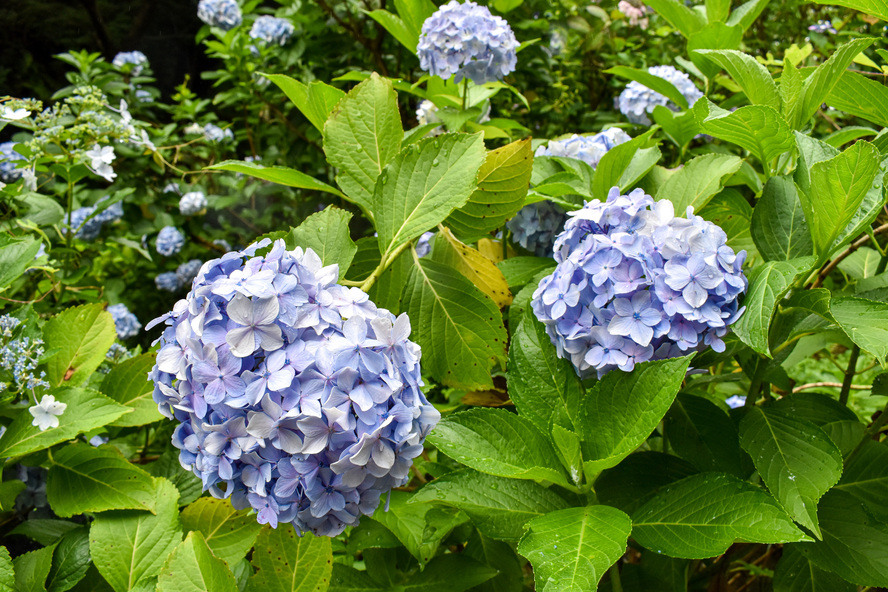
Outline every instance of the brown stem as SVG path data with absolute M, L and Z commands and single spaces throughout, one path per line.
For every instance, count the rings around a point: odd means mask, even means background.
M 870 235 L 865 235 L 850 245 L 823 268 L 812 285 L 812 289 L 820 287 L 825 278 L 838 266 L 838 264 L 870 240 Z M 875 236 L 888 231 L 888 224 L 884 224 L 873 230 L 873 236 Z
M 794 393 L 815 388 L 827 387 L 836 388 L 841 388 L 844 383 L 834 382 L 815 382 L 801 385 L 794 388 L 792 392 Z M 847 387 L 851 390 L 868 390 L 872 388 L 870 385 L 858 385 L 852 384 Z

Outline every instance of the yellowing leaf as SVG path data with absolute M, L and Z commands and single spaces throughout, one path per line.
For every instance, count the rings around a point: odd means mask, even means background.
M 500 309 L 511 304 L 512 296 L 508 284 L 503 274 L 492 261 L 476 250 L 459 241 L 448 228 L 442 227 L 434 243 L 432 259 L 456 269 L 496 303 Z

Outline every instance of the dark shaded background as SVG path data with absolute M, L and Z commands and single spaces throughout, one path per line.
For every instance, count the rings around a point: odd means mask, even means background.
M 70 67 L 51 56 L 67 51 L 85 49 L 102 53 L 109 62 L 118 51 L 140 50 L 147 56 L 157 79 L 156 85 L 166 97 L 190 73 L 192 82 L 191 88 L 200 94 L 208 83 L 200 79 L 199 73 L 210 66 L 201 46 L 195 43 L 195 35 L 202 24 L 196 16 L 198 0 L 0 0 L 0 95 L 47 99 L 58 89 L 67 84 L 64 75 Z

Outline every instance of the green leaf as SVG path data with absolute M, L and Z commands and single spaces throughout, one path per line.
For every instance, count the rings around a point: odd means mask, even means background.
M 882 255 L 874 249 L 862 247 L 853 252 L 838 264 L 839 269 L 848 275 L 851 279 L 860 280 L 875 277 Z
M 860 502 L 879 520 L 883 522 L 888 522 L 888 445 L 870 440 L 864 443 L 856 454 L 850 458 L 840 481 L 833 489 L 848 493 Z
M 286 524 L 276 529 L 267 526 L 261 530 L 257 539 L 252 557 L 252 562 L 257 571 L 250 579 L 247 588 L 247 592 L 321 592 L 327 589 L 331 578 L 332 564 L 331 538 L 321 537 L 308 533 L 301 537 L 297 537 L 295 529 Z
M 437 262 L 422 259 L 415 262 L 404 288 L 401 307 L 409 314 L 414 331 L 414 340 L 422 347 L 424 370 L 444 384 L 465 389 L 482 389 L 492 386 L 490 371 L 493 366 L 505 363 L 506 334 L 501 314 L 495 303 L 458 272 Z
M 826 100 L 827 104 L 846 113 L 868 120 L 882 127 L 888 127 L 888 89 L 878 82 L 855 72 L 845 71 L 832 90 Z
M 737 252 L 742 249 L 747 250 L 750 259 L 756 257 L 757 253 L 756 246 L 751 237 L 750 229 L 753 211 L 746 198 L 737 189 L 727 188 L 718 194 L 702 209 L 696 213 L 705 219 L 721 227 L 727 235 L 727 245 Z
M 400 314 L 404 309 L 401 302 L 402 291 L 415 265 L 411 250 L 406 250 L 397 257 L 382 274 L 369 292 L 370 298 L 378 307 L 387 309 L 394 314 Z M 374 249 L 378 247 L 376 239 L 373 238 Z
M 339 278 L 344 278 L 357 251 L 357 246 L 350 237 L 349 224 L 352 217 L 351 213 L 334 206 L 328 206 L 327 208 L 306 218 L 301 224 L 290 232 L 287 241 L 289 246 L 311 248 L 321 259 L 324 265 L 338 264 L 339 268 Z
M 583 463 L 580 437 L 575 433 L 557 424 L 553 424 L 551 436 L 552 442 L 565 468 L 570 476 L 570 480 L 575 484 L 579 485 L 582 481 L 583 475 Z
M 718 473 L 701 473 L 676 482 L 632 514 L 633 538 L 641 545 L 656 552 L 687 559 L 701 559 L 720 555 L 734 542 L 783 543 L 811 540 L 795 526 L 776 501 L 763 490 L 747 482 L 726 474 Z
M 678 456 L 686 460 L 700 471 L 723 471 L 739 477 L 745 477 L 741 462 L 740 442 L 736 427 L 728 415 L 720 408 L 710 401 L 701 397 L 683 394 L 678 396 L 664 419 L 666 435 L 670 446 Z
M 227 564 L 214 556 L 200 532 L 190 532 L 182 543 L 175 548 L 167 559 L 158 577 L 157 592 L 238 592 L 237 582 Z
M 12 561 L 9 552 L 6 547 L 0 547 L 0 592 L 15 592 L 15 582 L 13 562 Z
M 533 156 L 530 139 L 526 138 L 489 152 L 478 173 L 477 188 L 472 194 L 467 203 L 451 213 L 445 222 L 461 240 L 467 243 L 486 237 L 500 227 L 522 207 L 528 190 L 533 164 Z
M 543 433 L 549 433 L 553 424 L 573 428 L 577 423 L 582 386 L 570 361 L 559 358 L 543 324 L 536 319 L 529 306 L 512 336 L 509 352 L 508 392 L 520 415 L 528 419 Z
M 29 236 L 18 238 L 13 238 L 3 233 L 0 237 L 0 293 L 15 280 L 20 277 L 33 262 L 42 242 Z
M 497 570 L 460 554 L 452 553 L 436 557 L 426 566 L 425 570 L 416 573 L 404 584 L 398 587 L 399 592 L 462 592 L 490 580 L 497 574 Z
M 563 484 L 567 483 L 561 464 L 547 437 L 535 427 L 531 421 L 506 410 L 485 408 L 478 408 L 446 416 L 428 436 L 428 441 L 445 454 L 463 464 L 482 472 L 497 476 L 520 479 L 545 480 Z
M 324 192 L 348 199 L 341 191 L 298 170 L 284 167 L 274 166 L 269 167 L 253 162 L 228 160 L 217 164 L 206 167 L 207 169 L 229 171 L 243 174 L 285 186 Z
M 749 0 L 733 10 L 725 23 L 732 26 L 737 25 L 744 31 L 748 29 L 763 11 L 768 4 L 770 0 Z
M 482 135 L 447 134 L 437 138 L 429 138 L 407 147 L 383 172 L 378 181 L 372 203 L 379 237 L 380 250 L 384 259 L 400 245 L 411 240 L 440 223 L 455 209 L 464 206 L 476 188 L 476 176 L 486 157 Z
M 155 362 L 155 354 L 151 353 L 138 356 L 124 361 L 114 366 L 104 379 L 100 388 L 103 393 L 113 400 L 135 410 L 114 421 L 112 425 L 124 427 L 145 425 L 163 419 L 153 399 L 153 384 L 146 379 Z
M 758 353 L 771 357 L 768 340 L 769 328 L 777 306 L 798 277 L 809 272 L 815 262 L 814 256 L 796 258 L 788 261 L 769 261 L 756 268 L 751 276 L 748 290 L 744 300 L 746 311 L 732 327 L 733 332 L 745 343 Z
M 606 74 L 612 74 L 633 81 L 637 82 L 669 99 L 673 103 L 683 110 L 689 107 L 687 100 L 683 94 L 672 83 L 645 70 L 623 66 L 615 66 L 603 72 Z M 679 4 L 676 2 L 668 1 L 669 4 Z M 656 11 L 657 9 L 653 4 L 652 6 Z
M 742 107 L 733 112 L 722 109 L 704 98 L 695 104 L 694 111 L 703 132 L 717 138 L 737 145 L 755 155 L 765 167 L 769 167 L 771 160 L 792 149 L 794 144 L 790 128 L 778 111 L 766 105 L 750 105 Z
M 50 391 L 57 401 L 68 405 L 60 420 L 60 426 L 42 431 L 32 424 L 33 417 L 30 413 L 24 412 L 18 414 L 0 440 L 0 457 L 16 457 L 35 452 L 75 437 L 81 433 L 109 424 L 130 410 L 98 392 L 89 389 L 64 387 Z
M 762 194 L 753 211 L 751 232 L 757 248 L 765 260 L 784 261 L 813 254 L 813 243 L 799 197 L 798 189 L 791 177 L 777 176 L 768 180 L 764 187 Z
M 830 571 L 848 581 L 861 586 L 888 587 L 888 525 L 874 520 L 872 516 L 850 493 L 838 489 L 825 494 L 817 508 L 824 540 L 798 545 L 799 550 L 817 567 Z
M 625 552 L 632 524 L 628 516 L 619 510 L 602 505 L 570 508 L 550 513 L 532 520 L 526 525 L 527 531 L 519 543 L 518 551 L 532 563 L 537 592 L 582 592 L 596 589 L 601 577 Z
M 839 130 L 835 131 L 825 138 L 824 142 L 836 148 L 840 148 L 845 145 L 862 138 L 866 138 L 875 136 L 879 133 L 871 128 L 860 126 L 849 126 Z
M 529 282 L 542 271 L 549 270 L 555 267 L 554 259 L 542 257 L 520 256 L 506 259 L 496 264 L 504 276 L 510 288 L 523 286 Z
M 744 32 L 738 27 L 719 22 L 711 22 L 688 37 L 687 49 L 692 62 L 707 79 L 712 79 L 720 72 L 721 68 L 696 52 L 703 50 L 738 50 Z
M 727 178 L 738 171 L 743 161 L 737 156 L 725 154 L 707 154 L 694 158 L 689 161 L 666 181 L 659 189 L 656 196 L 657 200 L 667 199 L 673 203 L 676 213 L 683 215 L 689 205 L 697 211 L 704 207 L 714 195 L 721 191 Z
M 162 478 L 155 478 L 156 490 L 156 516 L 146 512 L 126 511 L 108 511 L 97 516 L 90 526 L 90 549 L 94 563 L 103 577 L 116 592 L 128 592 L 140 582 L 153 578 L 159 574 L 169 554 L 178 546 L 182 539 L 177 506 L 178 493 L 172 483 Z
M 288 76 L 280 74 L 261 74 L 280 88 L 297 108 L 301 111 L 314 127 L 323 132 L 325 123 L 332 111 L 342 98 L 346 96 L 343 91 L 319 81 L 315 81 L 307 85 Z
M 33 519 L 29 519 L 19 525 L 9 533 L 27 537 L 45 546 L 51 545 L 57 541 L 65 534 L 70 531 L 80 527 L 80 525 L 70 521 L 53 519 Z
M 690 463 L 674 455 L 651 451 L 641 451 L 631 455 L 618 465 L 601 473 L 594 485 L 600 503 L 615 507 L 629 514 L 634 512 L 644 504 L 673 483 L 698 472 Z
M 794 519 L 820 537 L 816 510 L 818 501 L 824 493 L 837 483 L 842 473 L 842 456 L 840 451 L 824 432 L 814 424 L 775 410 L 756 407 L 748 411 L 740 425 L 740 444 L 750 455 L 760 476 L 771 492 Z
M 611 187 L 618 186 L 622 192 L 633 185 L 651 170 L 662 155 L 656 146 L 643 148 L 649 141 L 655 130 L 650 130 L 644 134 L 630 141 L 616 146 L 607 152 L 599 162 L 593 178 L 592 193 L 594 198 L 604 201 Z
M 524 579 L 522 563 L 512 546 L 507 543 L 491 539 L 474 530 L 470 536 L 463 551 L 462 555 L 472 558 L 495 569 L 499 572 L 496 576 L 472 589 L 473 592 L 522 592 Z
M 411 32 L 418 39 L 423 24 L 437 9 L 434 3 L 429 0 L 394 0 L 394 5 L 399 16 Z M 412 50 L 415 52 L 415 44 Z
M 734 50 L 722 50 L 700 49 L 695 51 L 727 71 L 735 81 L 739 84 L 750 103 L 770 106 L 780 112 L 782 102 L 775 83 L 768 70 L 751 56 L 742 52 Z
M 861 348 L 875 357 L 884 365 L 888 356 L 888 303 L 854 297 L 841 297 L 831 299 L 830 311 L 838 324 L 851 340 Z
M 711 23 L 716 22 L 725 22 L 730 12 L 731 0 L 706 0 L 705 4 L 707 20 Z
M 793 417 L 798 420 L 810 422 L 822 428 L 828 424 L 837 421 L 857 421 L 857 415 L 849 408 L 828 395 L 807 391 L 802 391 L 781 398 L 774 402 L 771 408 Z M 805 293 L 813 291 L 806 290 Z
M 77 386 L 86 382 L 89 377 L 105 359 L 105 355 L 116 340 L 116 333 L 114 321 L 111 315 L 105 311 L 102 304 L 89 304 L 70 308 L 51 318 L 44 326 L 44 337 L 46 351 L 59 350 L 48 360 L 46 368 L 46 379 L 52 386 Z
M 46 586 L 47 592 L 65 592 L 73 587 L 84 578 L 91 564 L 91 559 L 89 549 L 89 539 L 87 527 L 83 526 L 69 532 L 63 536 L 56 547 L 53 555 L 51 568 L 48 577 Z
M 106 446 L 97 448 L 85 443 L 74 443 L 50 455 L 51 466 L 47 478 L 47 498 L 54 512 L 61 517 L 68 517 L 89 512 L 129 509 L 155 511 L 155 480 L 146 472 L 126 460 L 115 448 Z
M 700 133 L 700 128 L 693 110 L 677 113 L 662 105 L 656 105 L 650 115 L 654 122 L 660 125 L 669 138 L 680 148 L 684 148 L 696 135 Z
M 47 577 L 51 568 L 53 554 L 55 545 L 45 547 L 17 556 L 13 561 L 16 592 L 42 592 L 46 590 L 45 585 Z
M 794 132 L 796 142 L 799 154 L 799 162 L 795 172 L 795 180 L 801 193 L 810 193 L 811 189 L 811 184 L 810 171 L 814 164 L 828 160 L 840 154 L 839 150 L 820 140 L 802 134 L 798 132 Z
M 832 573 L 821 569 L 814 565 L 799 551 L 798 546 L 790 544 L 783 547 L 783 553 L 774 571 L 773 582 L 773 592 L 857 592 L 857 587 Z
M 567 507 L 567 502 L 550 490 L 531 481 L 501 478 L 466 469 L 450 473 L 426 485 L 413 496 L 413 503 L 424 502 L 437 502 L 451 505 L 465 512 L 482 533 L 495 539 L 516 540 L 522 536 L 524 524 L 534 517 Z
M 202 497 L 184 508 L 180 516 L 184 531 L 199 531 L 203 536 L 204 540 L 214 555 L 228 564 L 233 565 L 244 558 L 254 543 L 261 528 L 252 512 L 247 509 L 238 511 L 233 508 L 229 500 Z
M 178 459 L 179 451 L 173 447 L 167 447 L 157 461 L 145 465 L 146 470 L 155 477 L 162 477 L 173 483 L 179 492 L 179 507 L 190 504 L 200 497 L 203 492 L 202 480 L 192 472 L 183 470 Z
M 419 36 L 413 34 L 401 18 L 385 10 L 378 9 L 366 13 L 384 28 L 403 45 L 412 52 L 416 51 Z
M 843 6 L 855 10 L 877 17 L 882 20 L 888 20 L 888 5 L 882 0 L 814 0 L 818 4 L 823 4 Z
M 26 485 L 23 481 L 15 480 L 9 480 L 0 483 L 0 510 L 5 511 L 11 510 L 14 506 L 15 501 L 19 494 L 25 489 Z
M 431 255 L 431 259 L 448 266 L 458 271 L 495 302 L 498 308 L 503 308 L 511 303 L 512 297 L 509 287 L 503 274 L 495 264 L 476 249 L 470 247 L 458 240 L 448 228 L 444 227 L 437 233 Z
M 641 363 L 637 365 L 632 373 L 614 372 L 606 374 L 585 396 L 581 404 L 580 425 L 583 429 L 584 453 L 584 469 L 588 479 L 603 470 L 615 466 L 644 442 L 657 426 L 670 407 L 684 379 L 692 356 Z
M 330 164 L 339 169 L 337 181 L 349 199 L 367 211 L 372 211 L 377 180 L 384 167 L 396 157 L 400 150 L 403 133 L 397 103 L 397 97 L 390 81 L 373 73 L 371 77 L 357 85 L 338 104 L 324 125 L 324 150 Z
M 703 28 L 706 23 L 702 15 L 684 5 L 683 3 L 676 0 L 654 0 L 646 3 L 661 16 L 674 28 L 687 38 L 695 32 Z

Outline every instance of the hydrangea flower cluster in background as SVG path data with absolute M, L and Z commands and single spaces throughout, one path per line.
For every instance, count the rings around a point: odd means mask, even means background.
M 0 143 L 0 182 L 7 183 L 13 183 L 21 178 L 23 170 L 17 167 L 16 160 L 25 160 L 21 155 L 14 150 L 15 142 L 11 141 Z
M 638 26 L 643 30 L 647 30 L 649 23 L 647 16 L 646 18 L 647 7 L 643 5 L 639 7 L 625 0 L 621 0 L 618 4 L 618 9 L 627 19 L 631 27 Z
M 121 52 L 115 55 L 111 63 L 116 67 L 121 69 L 128 65 L 131 65 L 131 72 L 132 76 L 139 76 L 142 72 L 144 68 L 148 67 L 149 63 L 147 57 L 140 51 L 133 51 L 129 52 Z
M 178 281 L 181 286 L 187 286 L 192 283 L 192 282 L 197 275 L 203 263 L 200 259 L 192 259 L 178 266 L 175 272 Z
M 137 336 L 142 327 L 137 317 L 127 308 L 125 304 L 120 303 L 114 305 L 108 306 L 107 310 L 111 315 L 115 323 L 116 332 L 119 339 L 126 339 Z
M 821 34 L 837 34 L 838 32 L 833 26 L 830 20 L 819 20 L 817 23 L 808 27 L 809 31 Z
M 265 42 L 267 44 L 274 44 L 282 46 L 286 45 L 290 40 L 295 30 L 294 26 L 289 20 L 266 15 L 258 17 L 254 22 L 249 33 L 249 37 L 253 39 Z
M 539 257 L 551 257 L 553 244 L 555 237 L 562 229 L 566 218 L 566 214 L 563 209 L 547 201 L 542 201 L 525 206 L 512 218 L 506 224 L 507 228 L 511 231 L 513 240 Z
M 12 384 L 0 381 L 0 394 L 10 389 L 17 392 L 51 387 L 45 379 L 45 372 L 35 373 L 40 359 L 44 353 L 43 342 L 40 338 L 21 337 L 13 339 L 13 332 L 21 322 L 18 318 L 3 314 L 0 318 L 0 370 L 4 370 L 11 374 Z
M 466 77 L 477 85 L 500 80 L 515 69 L 517 62 L 516 50 L 520 46 L 506 20 L 491 14 L 488 8 L 469 1 L 461 4 L 456 0 L 452 0 L 440 8 L 423 23 L 417 48 L 421 69 L 431 74 L 448 80 L 453 74 L 457 83 Z
M 208 141 L 216 143 L 233 140 L 234 136 L 233 131 L 229 128 L 224 129 L 212 123 L 207 123 L 203 128 L 203 134 Z
M 174 432 L 173 445 L 180 449 L 180 463 L 200 477 L 205 488 L 217 497 L 230 497 L 235 508 L 254 507 L 260 523 L 292 523 L 299 530 L 332 537 L 376 509 L 382 495 L 408 481 L 412 460 L 422 452 L 423 440 L 441 416 L 421 393 L 420 349 L 409 340 L 410 320 L 376 307 L 361 290 L 337 285 L 338 265 L 324 266 L 313 250 L 288 250 L 280 239 L 264 257 L 255 253 L 271 243 L 266 239 L 240 252 L 233 252 L 204 264 L 187 299 L 177 302 L 173 311 L 148 326 L 164 321 L 168 326 L 160 339 L 161 348 L 150 376 L 155 382 L 154 396 L 162 413 L 181 422 Z
M 242 20 L 242 12 L 236 0 L 200 0 L 197 14 L 198 18 L 208 25 L 217 27 L 227 31 L 241 24 Z
M 90 218 L 103 201 L 109 198 L 107 196 L 98 201 L 95 206 L 84 206 L 73 211 L 67 221 L 69 226 L 75 233 L 75 237 L 81 240 L 88 241 L 94 241 L 99 235 L 104 225 L 118 221 L 123 217 L 123 208 L 121 202 L 116 202 L 103 210 L 96 215 Z
M 665 96 L 635 81 L 631 81 L 619 96 L 616 101 L 619 111 L 625 115 L 630 122 L 642 125 L 650 125 L 651 121 L 648 116 L 659 104 L 677 112 L 680 109 Z M 690 79 L 688 75 L 668 65 L 649 67 L 648 72 L 673 84 L 684 97 L 691 107 L 703 94 Z
M 157 236 L 155 244 L 156 251 L 160 254 L 166 256 L 171 256 L 180 252 L 185 242 L 185 237 L 179 229 L 173 226 L 166 226 L 160 230 Z
M 208 202 L 204 193 L 200 191 L 192 191 L 184 194 L 179 201 L 179 210 L 182 215 L 189 216 L 200 214 L 206 209 Z
M 534 156 L 550 156 L 574 158 L 582 161 L 594 168 L 596 168 L 602 157 L 615 146 L 630 141 L 631 137 L 619 128 L 612 127 L 592 136 L 582 136 L 575 134 L 564 140 L 551 140 L 545 145 L 538 146 Z
M 581 377 L 596 371 L 599 376 L 616 368 L 630 372 L 638 362 L 679 356 L 708 346 L 724 352 L 723 336 L 742 313 L 737 298 L 747 289 L 747 280 L 741 269 L 747 253 L 736 253 L 726 245 L 726 235 L 719 227 L 687 211 L 687 218 L 675 218 L 672 203 L 667 200 L 656 202 L 639 188 L 624 196 L 614 186 L 604 204 L 596 199 L 573 213 L 555 243 L 555 258 L 558 264 L 554 272 L 541 281 L 531 300 L 534 313 L 544 324 L 559 356 L 569 358 Z
M 155 285 L 160 290 L 175 293 L 183 286 L 175 272 L 164 272 L 159 274 L 155 278 Z

